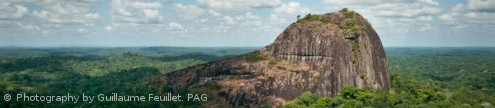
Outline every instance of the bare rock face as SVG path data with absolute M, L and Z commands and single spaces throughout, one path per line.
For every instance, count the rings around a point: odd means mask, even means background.
M 368 22 L 360 15 L 353 12 L 342 11 L 320 15 L 308 15 L 287 27 L 272 44 L 251 53 L 239 56 L 216 61 L 191 67 L 181 70 L 165 74 L 157 78 L 163 86 L 167 86 L 172 88 L 176 91 L 183 88 L 194 89 L 204 92 L 208 92 L 214 95 L 214 99 L 207 102 L 205 106 L 217 107 L 222 106 L 245 106 L 256 107 L 262 105 L 281 106 L 287 101 L 295 99 L 303 92 L 308 91 L 324 96 L 335 97 L 344 86 L 371 87 L 375 88 L 380 87 L 386 89 L 390 87 L 390 82 L 389 73 L 387 69 L 386 57 L 381 43 L 379 37 Z

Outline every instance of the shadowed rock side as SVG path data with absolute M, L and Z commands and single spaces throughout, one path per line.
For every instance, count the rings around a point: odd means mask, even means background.
M 286 102 L 294 99 L 299 96 L 302 92 L 309 91 L 325 96 L 331 97 L 336 96 L 340 89 L 347 85 L 390 88 L 390 80 L 384 50 L 377 34 L 366 20 L 359 14 L 352 12 L 336 12 L 322 15 L 309 15 L 286 28 L 271 45 L 269 45 L 249 54 L 238 56 L 191 67 L 181 70 L 165 74 L 156 79 L 163 85 L 171 87 L 176 91 L 182 88 L 194 89 L 213 94 L 214 100 L 210 100 L 204 105 L 213 107 L 224 106 L 249 106 L 254 107 L 262 105 L 281 106 Z M 253 55 L 261 56 L 256 61 L 250 60 Z

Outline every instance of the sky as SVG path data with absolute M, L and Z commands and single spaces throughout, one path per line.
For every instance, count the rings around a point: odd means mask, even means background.
M 296 15 L 321 14 L 337 11 L 345 7 L 360 13 L 370 22 L 379 35 L 384 46 L 389 47 L 461 47 L 480 46 L 491 47 L 495 46 L 495 0 L 302 0 L 298 1 L 292 0 L 0 0 L 0 46 L 43 47 L 118 47 L 141 46 L 230 47 L 261 47 L 269 44 L 290 24 L 296 20 Z

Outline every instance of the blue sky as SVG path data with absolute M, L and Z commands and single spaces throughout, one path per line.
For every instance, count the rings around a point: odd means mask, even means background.
M 297 15 L 314 14 L 321 14 L 336 11 L 344 7 L 354 10 L 366 17 L 378 33 L 384 46 L 428 46 L 453 47 L 476 46 L 495 46 L 495 0 L 360 0 L 303 0 L 299 1 L 291 0 L 1 0 L 0 5 L 0 46 L 68 47 L 75 46 L 99 46 L 112 47 L 135 46 L 201 46 L 205 47 L 226 46 L 234 47 L 243 46 L 263 46 L 270 43 L 291 23 L 295 21 Z

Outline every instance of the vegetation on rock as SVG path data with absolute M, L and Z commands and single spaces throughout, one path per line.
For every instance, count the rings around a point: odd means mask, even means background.
M 255 63 L 256 62 L 265 60 L 269 57 L 267 55 L 258 53 L 248 53 L 250 54 L 246 54 L 244 57 L 247 62 Z
M 357 88 L 352 86 L 344 87 L 340 93 L 334 98 L 318 96 L 317 94 L 308 92 L 303 94 L 298 98 L 287 103 L 284 107 L 291 108 L 303 108 L 307 107 L 311 108 L 328 107 L 373 107 L 377 108 L 400 107 L 432 107 L 447 108 L 454 107 L 469 108 L 490 107 L 495 101 L 495 84 L 493 80 L 489 80 L 495 78 L 495 67 L 493 55 L 495 55 L 495 49 L 491 48 L 387 48 L 387 54 L 389 57 L 389 67 L 392 71 L 392 86 L 389 90 L 365 88 Z
M 362 35 L 361 34 L 362 30 L 364 30 L 364 28 L 362 26 L 356 25 L 356 23 L 354 19 L 352 18 L 346 18 L 345 22 L 344 23 L 341 27 L 346 30 L 346 34 L 345 32 L 346 35 L 351 33 L 356 36 Z M 350 13 L 352 12 L 347 12 Z
M 339 10 L 339 12 L 348 12 L 348 8 L 341 8 L 343 9 Z
M 354 11 L 349 12 L 347 11 L 346 10 L 344 14 L 346 18 L 353 18 L 355 13 Z
M 290 108 L 314 108 L 343 107 L 361 108 L 370 107 L 382 108 L 395 107 L 437 107 L 441 108 L 452 107 L 457 107 L 461 106 L 472 107 L 471 105 L 466 103 L 461 100 L 453 99 L 449 97 L 449 93 L 444 89 L 440 88 L 438 84 L 406 79 L 400 76 L 393 76 L 393 84 L 390 90 L 377 89 L 365 88 L 360 89 L 353 86 L 347 86 L 343 88 L 339 94 L 335 98 L 322 97 L 312 93 L 308 92 L 305 93 L 295 100 L 289 102 L 283 107 Z M 480 103 L 473 106 L 479 107 Z
M 271 59 L 268 63 L 268 65 L 272 66 L 276 66 L 277 64 L 281 62 L 281 59 L 275 58 L 273 59 Z
M 318 21 L 324 23 L 329 23 L 330 21 L 322 16 L 321 15 L 313 14 L 307 14 L 306 16 L 301 19 L 300 19 L 296 22 L 300 23 L 298 22 L 307 22 Z

